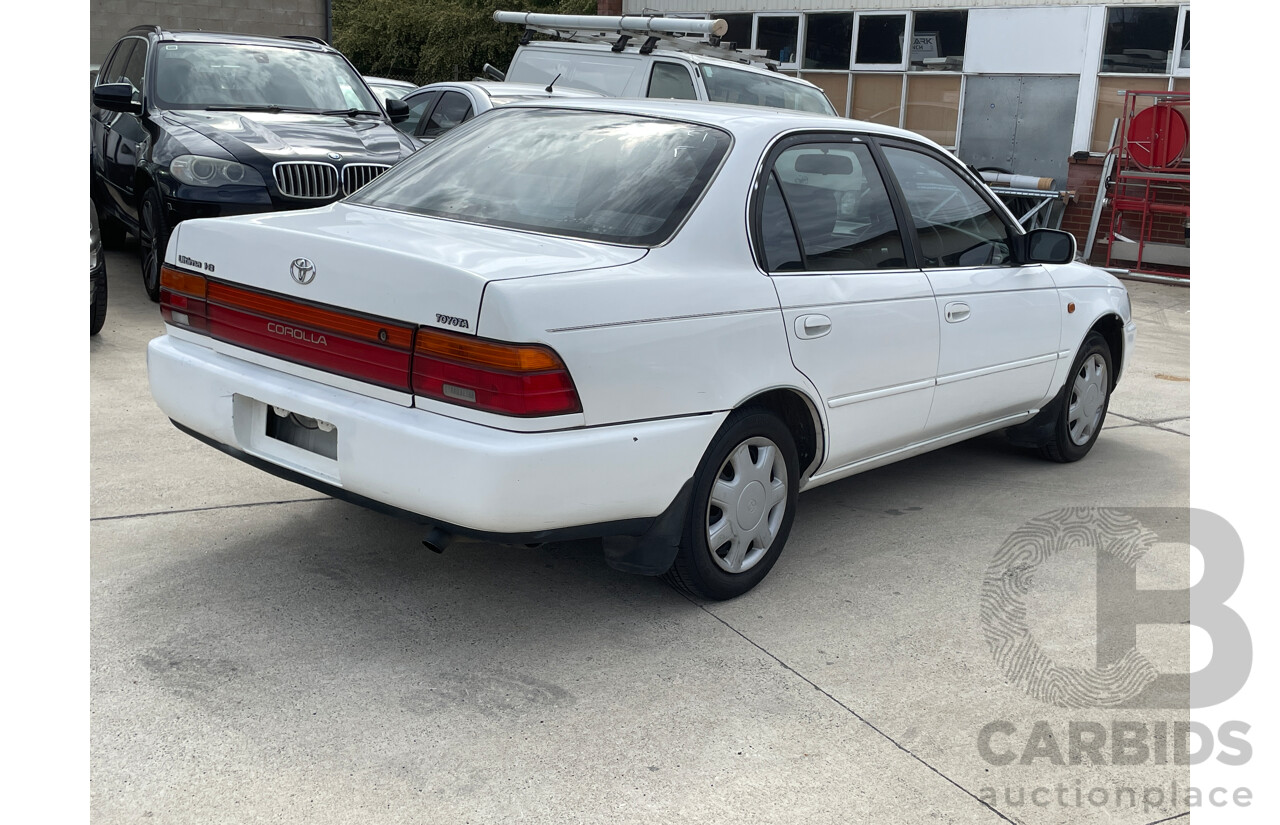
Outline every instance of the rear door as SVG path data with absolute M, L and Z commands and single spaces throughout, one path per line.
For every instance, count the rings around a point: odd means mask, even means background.
M 954 161 L 928 146 L 881 140 L 883 152 L 910 215 L 921 266 L 934 292 L 941 331 L 936 393 L 926 427 L 930 434 L 948 433 L 1040 407 L 1048 392 L 1058 357 L 1062 308 L 1054 280 L 1042 265 L 1017 265 L 1009 250 L 1015 228 L 990 195 L 966 177 Z
M 779 297 L 794 365 L 818 388 L 829 424 L 828 455 L 821 470 L 831 471 L 915 442 L 922 438 L 933 397 L 939 342 L 939 322 L 928 277 L 915 265 L 900 225 L 901 217 L 891 199 L 870 144 L 851 134 L 793 136 L 779 143 L 767 157 L 753 207 L 753 235 L 758 261 L 772 278 Z

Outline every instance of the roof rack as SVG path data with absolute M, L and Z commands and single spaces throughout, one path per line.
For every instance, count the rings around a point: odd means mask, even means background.
M 778 70 L 777 61 L 721 45 L 720 40 L 728 30 L 728 23 L 722 19 L 697 19 L 656 16 L 603 16 L 547 14 L 505 11 L 494 11 L 494 22 L 522 25 L 526 28 L 520 45 L 527 45 L 535 32 L 574 42 L 611 44 L 613 52 L 623 52 L 632 38 L 645 38 L 637 50 L 642 54 L 650 54 L 660 41 L 663 47 L 708 57 Z

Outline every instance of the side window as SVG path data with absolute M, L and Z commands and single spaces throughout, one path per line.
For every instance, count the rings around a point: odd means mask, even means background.
M 885 156 L 902 190 L 920 241 L 925 267 L 967 267 L 1001 265 L 1010 260 L 1008 228 L 993 207 L 967 182 L 941 160 L 923 152 L 885 146 Z
M 790 220 L 798 235 L 803 271 L 847 271 L 903 268 L 906 264 L 904 246 L 885 186 L 867 145 L 859 143 L 808 143 L 787 148 L 777 157 L 770 178 L 775 179 Z M 780 265 L 787 262 L 785 231 L 772 224 L 769 189 L 767 185 L 762 204 L 762 238 L 772 269 L 783 272 L 783 266 L 772 267 L 775 248 Z
M 802 271 L 804 267 L 793 226 L 775 173 L 771 171 L 767 180 L 761 207 L 761 244 L 767 272 Z
M 693 100 L 697 98 L 692 78 L 688 70 L 680 64 L 658 61 L 653 64 L 652 73 L 647 94 L 648 98 L 682 99 Z
M 129 82 L 140 92 L 143 88 L 144 76 L 147 53 L 147 44 L 141 40 L 135 40 L 135 46 L 119 82 Z
M 452 91 L 446 91 L 427 122 L 421 136 L 429 139 L 436 138 L 470 118 L 473 112 L 469 99 L 461 93 Z
M 405 102 L 410 106 L 408 118 L 395 126 L 407 134 L 412 135 L 416 133 L 423 118 L 440 95 L 440 91 L 432 91 L 406 98 Z
M 133 37 L 120 42 L 98 74 L 97 83 L 103 84 L 120 82 L 125 73 L 126 66 L 128 65 L 130 56 L 139 41 Z

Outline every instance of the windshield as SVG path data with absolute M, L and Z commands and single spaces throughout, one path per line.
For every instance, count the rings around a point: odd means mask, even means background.
M 498 109 L 456 130 L 393 169 L 353 196 L 351 202 L 442 218 L 631 245 L 657 245 L 670 237 L 702 194 L 731 144 L 730 135 L 711 127 L 618 113 L 530 108 Z
M 706 86 L 708 97 L 711 101 L 761 106 L 835 115 L 835 111 L 821 90 L 807 85 L 754 72 L 750 72 L 719 66 L 700 64 L 699 68 Z
M 275 109 L 312 112 L 357 110 L 380 113 L 380 108 L 360 78 L 338 54 L 283 47 L 206 43 L 164 43 L 159 46 L 153 70 L 154 77 L 153 90 L 157 105 L 166 109 Z

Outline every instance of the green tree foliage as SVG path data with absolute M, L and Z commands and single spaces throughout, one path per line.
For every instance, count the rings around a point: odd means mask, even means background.
M 403 79 L 420 84 L 453 79 L 468 80 L 479 75 L 486 62 L 505 71 L 516 48 L 520 34 L 519 26 L 495 23 L 491 17 L 496 9 L 568 14 L 596 14 L 596 0 L 525 0 L 516 3 L 499 0 L 333 0 L 333 36 L 335 45 L 365 74 Z

